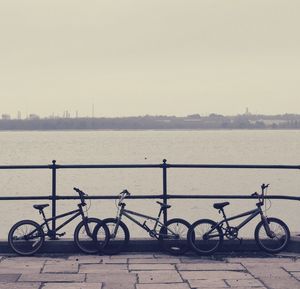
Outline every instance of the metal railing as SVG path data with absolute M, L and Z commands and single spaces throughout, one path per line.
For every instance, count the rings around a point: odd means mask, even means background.
M 52 172 L 52 194 L 48 196 L 0 196 L 0 201 L 7 200 L 52 200 L 52 217 L 56 217 L 56 206 L 57 200 L 80 199 L 76 196 L 57 196 L 57 169 L 109 169 L 113 168 L 118 169 L 125 169 L 136 168 L 140 169 L 151 168 L 155 168 L 162 169 L 162 177 L 163 183 L 162 190 L 162 194 L 141 196 L 142 195 L 132 196 L 129 198 L 134 199 L 163 199 L 163 203 L 167 205 L 168 199 L 216 199 L 220 198 L 225 199 L 252 199 L 256 197 L 241 195 L 192 195 L 188 194 L 180 195 L 174 195 L 168 194 L 167 185 L 167 172 L 168 168 L 211 169 L 265 169 L 288 170 L 300 170 L 300 165 L 236 165 L 214 164 L 168 164 L 165 158 L 161 164 L 130 164 L 108 165 L 58 165 L 54 159 L 50 165 L 1 165 L 0 170 L 35 170 L 50 169 Z M 300 197 L 281 195 L 268 195 L 267 199 L 276 199 L 300 201 Z M 101 196 L 88 196 L 87 199 L 117 199 L 119 196 L 103 195 Z M 167 220 L 167 213 L 165 209 L 163 217 L 165 223 Z M 52 230 L 55 230 L 56 226 L 55 219 L 52 222 Z

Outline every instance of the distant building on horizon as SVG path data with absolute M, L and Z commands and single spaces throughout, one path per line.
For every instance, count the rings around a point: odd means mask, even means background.
M 2 114 L 2 119 L 5 120 L 10 120 L 11 118 L 12 117 L 8 114 Z
M 40 119 L 40 117 L 36 114 L 29 114 L 29 119 L 32 120 Z

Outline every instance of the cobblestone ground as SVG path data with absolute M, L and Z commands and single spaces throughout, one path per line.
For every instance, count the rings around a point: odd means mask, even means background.
M 115 256 L 94 256 L 80 255 L 64 256 L 60 255 L 52 256 L 27 257 L 3 256 L 0 260 L 0 289 L 69 289 L 156 289 L 177 289 L 200 288 L 204 289 L 213 288 L 230 288 L 241 289 L 256 288 L 293 289 L 300 288 L 300 255 L 295 254 L 264 258 L 250 257 L 234 257 L 222 256 L 217 259 L 211 258 L 202 258 L 193 256 L 187 257 L 176 257 L 160 254 L 123 254 Z

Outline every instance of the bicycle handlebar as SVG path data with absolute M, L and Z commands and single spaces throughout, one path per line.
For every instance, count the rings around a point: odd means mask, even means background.
M 121 205 L 122 201 L 127 197 L 130 196 L 130 192 L 129 194 L 128 190 L 124 189 L 126 190 L 123 190 L 120 194 L 119 193 L 120 197 L 118 205 Z
M 261 185 L 262 193 L 264 193 L 264 190 L 269 187 L 270 184 L 265 185 L 264 183 Z
M 85 193 L 78 188 L 74 187 L 73 189 L 78 193 L 82 204 L 85 204 L 84 196 L 86 196 L 86 193 Z
M 256 192 L 252 194 L 251 195 L 251 196 L 256 197 L 260 200 L 261 204 L 264 204 L 264 200 L 265 192 L 264 192 L 266 188 L 268 188 L 270 184 L 264 184 L 264 182 L 261 186 L 262 193 L 260 194 L 259 194 Z

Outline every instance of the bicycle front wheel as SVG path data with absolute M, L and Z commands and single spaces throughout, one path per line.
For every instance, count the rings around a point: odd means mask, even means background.
M 290 232 L 288 227 L 282 220 L 275 218 L 267 218 L 268 225 L 270 229 L 271 237 L 267 233 L 263 221 L 258 224 L 255 230 L 255 239 L 259 247 L 263 250 L 269 253 L 277 253 L 285 249 L 290 239 Z
M 103 248 L 107 244 L 109 236 L 109 231 L 107 227 L 100 219 L 94 218 L 88 218 L 83 220 L 79 223 L 75 229 L 74 234 L 74 241 L 77 247 L 83 252 L 87 254 L 94 254 L 98 252 L 100 248 Z M 95 234 L 96 226 L 98 231 L 98 239 L 95 238 Z
M 117 219 L 113 218 L 107 218 L 102 221 L 108 228 L 109 232 L 109 236 L 108 241 L 105 247 L 101 249 L 100 247 L 100 249 L 104 254 L 113 255 L 118 253 L 124 250 L 126 247 L 129 241 L 130 236 L 129 231 L 127 227 L 122 221 L 118 221 Z M 96 239 L 98 239 L 98 232 L 96 232 Z M 117 231 L 115 230 L 118 224 Z
M 177 218 L 167 221 L 165 225 L 161 227 L 159 234 L 159 240 L 162 247 L 165 251 L 174 255 L 181 255 L 185 253 L 189 248 L 187 240 L 187 235 L 190 225 L 187 221 L 186 221 L 182 219 Z
M 196 253 L 200 254 L 205 255 L 213 254 L 219 248 L 222 243 L 223 239 L 223 234 L 222 229 L 218 227 L 216 222 L 208 219 L 200 219 L 192 224 L 189 230 L 188 235 L 188 241 L 192 249 L 196 251 Z
M 20 255 L 27 256 L 31 255 L 37 252 L 42 246 L 44 242 L 45 238 L 44 232 L 39 224 L 31 220 L 23 220 L 16 223 L 10 230 L 8 236 L 8 240 L 9 244 L 13 251 Z

